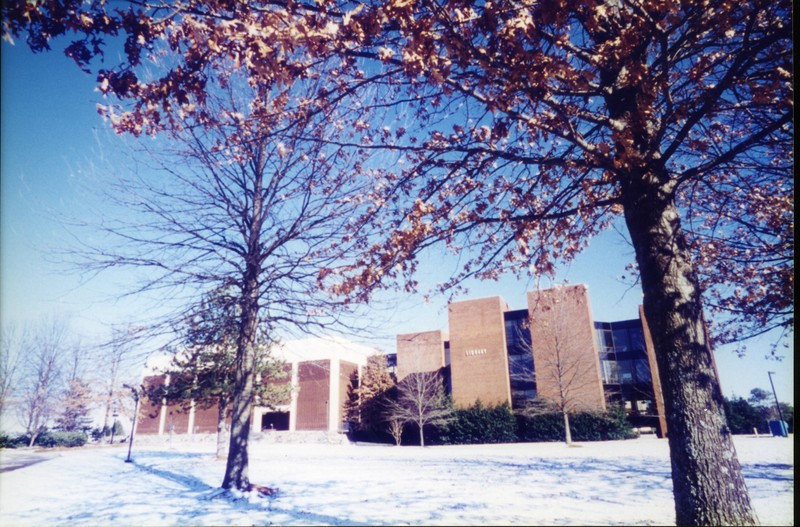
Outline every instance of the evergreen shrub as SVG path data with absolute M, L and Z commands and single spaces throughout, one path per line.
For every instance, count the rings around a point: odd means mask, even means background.
M 106 426 L 102 428 L 96 427 L 91 430 L 91 438 L 95 441 L 99 441 L 103 438 L 109 436 L 111 432 L 110 426 Z
M 570 414 L 570 425 L 572 440 L 577 441 L 596 441 L 630 439 L 637 437 L 626 417 L 623 408 L 614 406 L 605 412 L 586 412 Z M 517 434 L 520 441 L 529 442 L 564 441 L 564 423 L 562 414 L 558 412 L 549 412 L 530 416 L 524 415 L 517 415 Z
M 394 440 L 390 434 L 386 432 L 359 429 L 355 426 L 352 427 L 347 434 L 348 440 L 352 442 L 362 442 L 377 443 L 394 444 Z
M 519 441 L 524 442 L 555 442 L 564 440 L 564 427 L 563 418 L 560 413 L 552 412 L 548 412 L 530 416 L 526 415 L 517 415 L 517 433 Z
M 762 407 L 752 405 L 749 401 L 741 398 L 724 399 L 724 409 L 728 426 L 732 434 L 752 434 L 754 427 L 760 434 L 769 434 L 769 428 L 768 423 L 769 417 Z
M 85 445 L 89 437 L 84 432 L 45 431 L 38 436 L 35 443 L 37 446 L 50 448 L 55 447 L 80 447 Z
M 12 435 L 0 432 L 0 448 L 17 448 L 29 446 L 28 445 L 31 437 L 25 434 L 20 434 Z
M 599 441 L 629 439 L 638 437 L 627 420 L 623 409 L 615 406 L 602 413 L 579 413 L 569 417 L 573 440 L 582 441 Z
M 14 436 L 7 434 L 3 432 L 0 432 L 0 448 L 16 448 L 20 446 L 19 440 L 19 436 Z
M 451 421 L 433 434 L 431 439 L 437 444 L 479 444 L 515 442 L 517 438 L 516 431 L 516 420 L 508 404 L 504 403 L 496 406 L 485 406 L 478 400 L 474 405 L 468 408 L 454 410 Z

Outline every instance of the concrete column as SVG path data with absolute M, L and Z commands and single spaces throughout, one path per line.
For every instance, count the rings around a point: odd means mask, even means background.
M 298 362 L 292 362 L 291 383 L 291 397 L 290 408 L 289 431 L 296 431 L 297 415 L 297 410 L 298 406 L 297 401 L 298 396 L 297 389 L 299 384 L 298 373 Z
M 196 403 L 193 398 L 190 403 L 190 408 L 188 417 L 187 434 L 190 435 L 194 433 L 195 413 Z
M 165 427 L 167 412 L 167 405 L 166 398 L 163 398 L 161 406 L 159 420 L 159 424 L 158 435 L 164 435 Z M 170 382 L 170 375 L 166 373 L 165 378 L 164 386 L 169 386 Z
M 340 421 L 339 409 L 340 403 L 339 399 L 340 383 L 340 361 L 337 357 L 330 360 L 330 372 L 328 414 L 328 432 L 338 432 Z

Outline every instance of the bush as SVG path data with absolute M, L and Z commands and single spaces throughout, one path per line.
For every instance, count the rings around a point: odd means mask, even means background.
M 25 447 L 29 444 L 30 437 L 24 434 L 18 434 L 13 436 L 5 433 L 0 432 L 0 448 L 16 448 Z
M 348 440 L 355 442 L 362 442 L 379 443 L 394 444 L 394 440 L 391 435 L 387 432 L 365 430 L 361 430 L 354 427 L 347 433 Z
M 753 405 L 743 398 L 736 398 L 730 399 L 724 398 L 724 409 L 729 429 L 734 434 L 752 434 L 755 427 L 759 433 L 768 434 L 769 430 L 768 423 L 769 415 L 762 407 Z
M 88 439 L 87 435 L 81 432 L 44 431 L 36 439 L 35 445 L 48 448 L 57 447 L 80 447 L 85 445 Z
M 531 416 L 523 415 L 517 415 L 517 435 L 519 440 L 523 442 L 555 442 L 564 440 L 564 427 L 563 418 L 561 413 L 549 412 Z
M 453 411 L 452 421 L 432 434 L 432 443 L 439 444 L 478 444 L 514 442 L 517 440 L 515 419 L 507 402 L 497 406 L 484 407 L 479 400 L 473 406 L 465 409 L 457 409 Z
M 629 439 L 637 437 L 626 418 L 624 410 L 615 406 L 604 412 L 597 413 L 587 412 L 570 414 L 570 425 L 571 433 L 573 441 L 595 441 Z M 560 412 L 548 412 L 532 416 L 518 415 L 517 420 L 517 434 L 520 441 L 532 442 L 553 441 L 563 441 L 565 436 L 563 417 Z
M 579 441 L 599 441 L 629 439 L 638 437 L 627 420 L 623 408 L 614 406 L 604 413 L 580 413 L 570 417 L 570 422 L 573 439 Z
M 100 441 L 101 439 L 110 435 L 110 429 L 107 425 L 101 429 L 100 427 L 96 427 L 92 429 L 90 433 L 92 440 L 96 441 Z

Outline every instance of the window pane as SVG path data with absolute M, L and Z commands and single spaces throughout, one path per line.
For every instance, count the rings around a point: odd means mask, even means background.
M 613 338 L 615 351 L 618 353 L 630 350 L 630 344 L 627 329 L 614 329 L 613 332 Z

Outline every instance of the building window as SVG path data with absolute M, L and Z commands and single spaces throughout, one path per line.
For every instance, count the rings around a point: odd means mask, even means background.
M 601 360 L 602 380 L 604 384 L 620 384 L 618 365 L 617 361 L 613 360 Z
M 512 401 L 512 407 L 517 408 L 525 405 L 536 398 L 536 389 L 533 358 L 528 314 L 527 310 L 505 312 L 505 327 L 510 384 Z
M 637 319 L 617 322 L 595 322 L 595 329 L 603 383 L 607 401 L 622 402 L 635 426 L 652 426 L 648 416 L 654 415 L 653 402 L 654 398 L 649 361 L 648 361 L 641 321 Z

